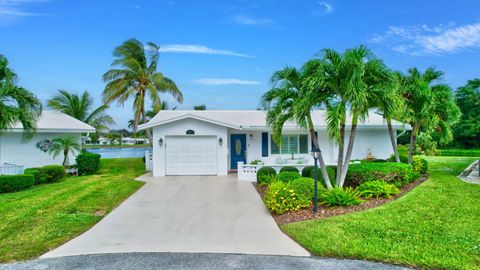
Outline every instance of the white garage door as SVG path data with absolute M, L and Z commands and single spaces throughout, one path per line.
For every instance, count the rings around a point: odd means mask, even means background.
M 166 138 L 166 175 L 217 175 L 217 141 L 215 136 L 172 136 Z

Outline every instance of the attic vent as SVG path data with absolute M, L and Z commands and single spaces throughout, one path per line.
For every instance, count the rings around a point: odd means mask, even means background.
M 191 130 L 187 130 L 186 133 L 186 135 L 194 135 L 195 133 L 195 131 L 190 129 Z

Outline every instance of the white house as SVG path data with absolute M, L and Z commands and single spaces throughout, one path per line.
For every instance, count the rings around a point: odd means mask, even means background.
M 37 129 L 33 137 L 27 140 L 23 139 L 23 130 L 21 124 L 18 124 L 11 129 L 5 132 L 0 134 L 0 167 L 10 164 L 19 165 L 25 168 L 36 167 L 53 164 L 62 164 L 63 158 L 62 154 L 54 159 L 47 151 L 49 143 L 55 138 L 61 137 L 66 135 L 70 135 L 76 137 L 81 145 L 81 137 L 83 133 L 95 132 L 95 129 L 89 125 L 63 113 L 55 111 L 43 111 L 41 116 L 36 125 Z M 75 156 L 70 156 L 70 163 L 75 163 Z
M 290 164 L 300 167 L 314 163 L 310 153 L 311 147 L 311 138 L 307 131 L 301 128 L 294 122 L 286 123 L 284 127 L 284 138 L 282 146 L 275 144 L 272 138 L 272 132 L 265 122 L 266 111 L 242 110 L 237 111 L 223 110 L 189 111 L 174 110 L 165 110 L 160 112 L 147 123 L 140 126 L 138 130 L 153 129 L 153 145 L 152 170 L 154 176 L 177 175 L 225 175 L 232 171 L 238 171 L 239 179 L 254 180 L 254 175 L 258 166 L 246 165 L 255 160 L 260 160 L 263 164 L 273 166 L 278 168 Z M 366 120 L 358 124 L 352 159 L 362 159 L 370 155 L 383 159 L 389 157 L 393 152 L 387 129 L 386 123 L 381 115 L 371 112 Z M 326 164 L 336 164 L 338 147 L 327 136 L 324 111 L 314 111 L 312 117 Z M 394 130 L 406 129 L 403 124 L 393 121 Z M 346 138 L 348 139 L 350 126 L 347 126 Z

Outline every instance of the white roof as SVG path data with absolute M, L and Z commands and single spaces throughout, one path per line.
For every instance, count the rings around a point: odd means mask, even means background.
M 37 132 L 52 132 L 75 133 L 82 133 L 95 132 L 95 128 L 87 124 L 68 115 L 61 112 L 55 111 L 43 111 L 39 119 L 36 124 Z M 22 123 L 18 123 L 9 131 L 16 132 L 23 132 Z
M 254 110 L 206 110 L 202 111 L 198 110 L 162 110 L 147 123 L 139 126 L 139 130 L 142 130 L 184 119 L 191 118 L 224 126 L 236 129 L 255 130 L 262 130 L 269 129 L 266 123 L 266 111 Z M 365 121 L 359 121 L 358 128 L 363 128 L 374 129 L 386 127 L 386 122 L 382 115 L 371 111 Z M 326 122 L 325 118 L 326 112 L 322 110 L 317 110 L 312 112 L 312 118 L 315 128 L 321 130 L 326 128 Z M 410 126 L 392 120 L 393 129 L 410 129 Z M 299 127 L 294 121 L 289 121 L 284 125 L 284 129 L 299 129 Z M 347 126 L 350 122 L 351 117 L 347 117 Z

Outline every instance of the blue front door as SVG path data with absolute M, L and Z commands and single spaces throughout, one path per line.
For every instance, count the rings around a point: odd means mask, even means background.
M 246 162 L 246 134 L 231 134 L 231 152 L 230 150 L 231 156 L 231 169 L 237 169 L 237 162 Z

